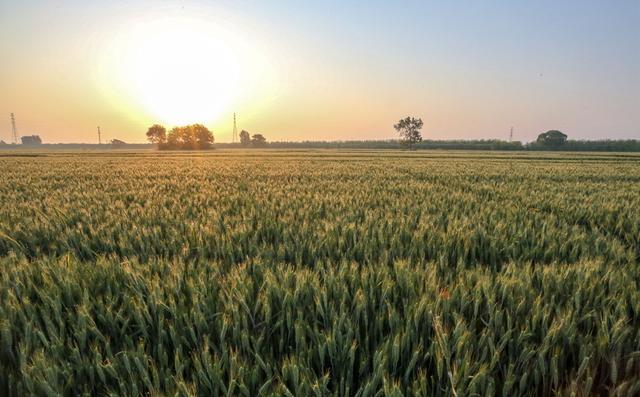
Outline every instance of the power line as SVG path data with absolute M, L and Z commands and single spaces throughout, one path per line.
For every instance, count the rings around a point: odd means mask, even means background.
M 10 115 L 12 127 L 12 136 L 13 142 L 14 144 L 18 144 L 18 135 L 17 130 L 14 113 L 11 113 Z

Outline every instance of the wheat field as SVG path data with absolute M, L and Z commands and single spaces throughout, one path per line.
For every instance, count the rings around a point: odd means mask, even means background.
M 640 395 L 640 156 L 623 154 L 458 152 L 219 150 L 205 153 L 107 152 L 23 152 L 0 155 L 0 395 L 91 396 L 419 396 Z

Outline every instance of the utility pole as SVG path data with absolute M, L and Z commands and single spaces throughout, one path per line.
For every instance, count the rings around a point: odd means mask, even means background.
M 12 127 L 12 136 L 13 142 L 14 144 L 18 144 L 18 137 L 15 119 L 14 113 L 11 113 L 10 115 Z
M 236 118 L 236 114 L 234 111 L 233 120 L 233 129 L 232 142 L 235 143 L 237 139 L 237 127 Z
M 99 141 L 99 145 L 101 145 L 101 133 L 100 126 L 98 126 L 97 129 Z

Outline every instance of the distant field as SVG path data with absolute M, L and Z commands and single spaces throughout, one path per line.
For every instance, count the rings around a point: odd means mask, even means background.
M 0 395 L 188 395 L 389 396 L 640 395 L 640 154 L 601 153 L 278 150 L 218 150 L 204 153 L 136 151 L 43 151 L 0 152 Z

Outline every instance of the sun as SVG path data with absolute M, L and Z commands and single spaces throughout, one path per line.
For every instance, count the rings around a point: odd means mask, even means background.
M 159 121 L 173 125 L 193 123 L 205 123 L 231 111 L 235 100 L 246 88 L 246 78 L 249 72 L 239 53 L 235 49 L 233 35 L 215 24 L 192 18 L 171 18 L 167 17 L 138 23 L 122 36 L 116 46 L 118 50 L 115 56 L 115 70 L 121 89 L 131 102 L 142 108 L 145 113 Z

